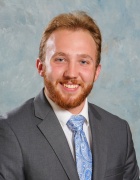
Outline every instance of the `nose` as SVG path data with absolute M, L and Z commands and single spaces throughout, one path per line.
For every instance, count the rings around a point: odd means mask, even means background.
M 66 78 L 75 79 L 78 77 L 78 71 L 79 71 L 78 67 L 77 67 L 75 62 L 69 62 L 64 73 L 64 75 Z

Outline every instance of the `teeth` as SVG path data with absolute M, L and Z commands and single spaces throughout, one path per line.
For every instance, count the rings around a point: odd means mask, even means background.
M 79 87 L 77 86 L 79 85 L 74 85 L 64 84 L 64 88 L 65 87 L 72 89 Z

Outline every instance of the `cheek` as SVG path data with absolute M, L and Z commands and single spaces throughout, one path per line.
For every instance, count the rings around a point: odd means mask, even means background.
M 63 74 L 63 69 L 55 67 L 56 66 L 48 66 L 50 67 L 46 68 L 46 75 L 50 81 L 55 81 L 62 78 Z
M 83 70 L 81 73 L 82 80 L 86 83 L 86 82 L 89 83 L 93 82 L 94 78 L 94 70 L 93 69 L 89 69 L 87 70 Z

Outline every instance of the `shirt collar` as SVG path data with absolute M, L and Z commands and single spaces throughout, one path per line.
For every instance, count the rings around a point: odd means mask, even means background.
M 69 111 L 62 108 L 56 104 L 46 95 L 46 97 L 53 109 L 59 121 L 62 126 L 65 126 L 67 122 L 73 114 L 69 112 Z M 86 124 L 89 125 L 88 109 L 88 105 L 87 98 L 86 98 L 84 106 L 82 110 L 79 114 L 79 115 L 83 115 L 84 116 L 86 120 Z

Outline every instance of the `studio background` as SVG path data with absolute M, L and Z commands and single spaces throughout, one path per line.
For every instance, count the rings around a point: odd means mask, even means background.
M 102 58 L 101 62 L 102 66 L 102 71 L 99 78 L 94 87 L 94 89 L 89 97 L 89 101 L 125 119 L 129 122 L 133 137 L 137 157 L 139 166 L 140 166 L 140 91 L 140 41 L 140 0 L 122 0 L 120 1 L 112 0 L 37 0 L 0 0 L 0 115 L 18 106 L 28 99 L 36 95 L 42 89 L 43 85 L 42 79 L 38 74 L 35 65 L 36 58 L 38 57 L 38 50 L 42 32 L 50 20 L 52 18 L 60 13 L 73 11 L 76 10 L 81 10 L 85 11 L 95 19 L 101 30 L 103 39 Z

